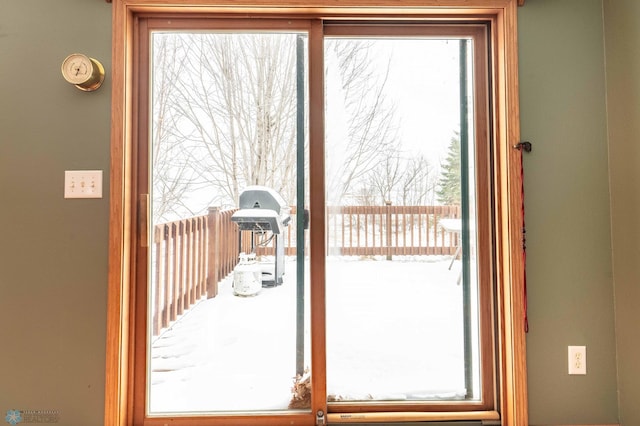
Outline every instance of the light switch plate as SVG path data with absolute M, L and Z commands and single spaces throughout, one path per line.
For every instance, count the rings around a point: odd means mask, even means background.
M 102 198 L 102 170 L 80 170 L 76 171 L 65 171 L 64 194 L 64 198 Z

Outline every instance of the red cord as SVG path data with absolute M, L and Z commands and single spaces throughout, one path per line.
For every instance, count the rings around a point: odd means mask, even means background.
M 521 159 L 520 157 L 521 167 L 521 202 L 522 224 L 522 244 L 523 276 L 524 306 L 524 328 L 526 334 L 529 330 L 528 316 L 527 309 L 527 291 L 526 268 L 526 239 L 525 216 L 524 191 L 524 167 L 523 163 L 524 153 L 524 148 L 520 146 L 520 151 Z

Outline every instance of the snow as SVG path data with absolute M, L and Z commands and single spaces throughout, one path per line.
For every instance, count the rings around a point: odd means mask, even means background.
M 449 270 L 450 256 L 395 257 L 391 262 L 382 258 L 332 257 L 327 259 L 327 390 L 332 400 L 430 400 L 463 398 L 465 393 L 462 316 L 462 286 L 456 284 L 459 276 L 459 261 Z M 149 407 L 150 414 L 286 410 L 291 398 L 291 389 L 296 372 L 296 310 L 295 259 L 287 258 L 283 285 L 262 289 L 255 297 L 234 296 L 232 287 L 233 273 L 220 283 L 218 297 L 201 301 L 153 341 L 151 349 Z M 309 300 L 306 296 L 305 366 L 310 366 L 309 323 Z

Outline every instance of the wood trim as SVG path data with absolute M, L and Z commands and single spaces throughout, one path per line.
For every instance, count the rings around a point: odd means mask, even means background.
M 526 345 L 524 327 L 524 268 L 522 256 L 522 219 L 521 178 L 519 166 L 519 151 L 513 148 L 520 138 L 519 122 L 517 40 L 517 5 L 513 2 L 503 13 L 497 16 L 496 34 L 493 42 L 497 52 L 503 52 L 495 57 L 494 81 L 498 84 L 495 101 L 496 105 L 495 132 L 497 139 L 495 160 L 500 172 L 496 182 L 497 188 L 496 208 L 502 224 L 496 236 L 496 243 L 500 258 L 498 263 L 502 266 L 497 272 L 499 285 L 497 297 L 499 315 L 498 334 L 500 353 L 501 401 L 502 423 L 510 425 L 528 425 L 528 417 L 526 363 Z
M 127 21 L 123 5 L 115 4 L 112 10 L 113 18 L 112 45 L 119 47 L 112 52 L 112 68 L 119 71 L 113 75 L 112 85 L 111 133 L 110 202 L 110 223 L 107 314 L 105 384 L 105 424 L 123 426 L 127 424 L 129 357 L 129 317 L 130 261 L 129 242 L 131 238 L 131 206 L 127 199 L 127 195 L 130 191 L 130 180 L 129 154 L 124 151 L 130 148 L 130 132 L 126 118 L 130 111 L 130 100 L 127 95 L 126 79 L 128 63 L 126 56 L 127 48 L 131 44 L 127 39 Z
M 525 0 L 518 0 L 518 5 L 520 6 L 524 6 L 525 2 Z M 112 3 L 112 0 L 106 0 L 107 3 Z
M 130 50 L 132 55 L 131 96 L 131 113 L 130 124 L 132 139 L 130 143 L 131 173 L 131 188 L 135 188 L 131 205 L 132 218 L 138 217 L 139 204 L 135 201 L 140 193 L 150 193 L 148 178 L 148 150 L 149 128 L 148 118 L 149 108 L 148 103 L 140 100 L 149 98 L 149 82 L 148 31 L 146 31 L 146 20 L 132 19 L 132 36 L 133 42 Z M 131 268 L 132 282 L 130 292 L 132 301 L 130 315 L 133 320 L 131 327 L 130 357 L 133 367 L 130 373 L 128 411 L 133 417 L 133 424 L 143 424 L 147 404 L 141 403 L 146 395 L 147 351 L 147 287 L 134 284 L 148 281 L 148 269 L 136 266 L 146 263 L 148 248 L 141 245 L 141 238 L 134 237 L 148 230 L 139 229 L 137 220 L 132 225 L 131 255 L 135 262 Z
M 265 0 L 257 6 L 255 0 L 191 0 L 188 4 L 175 0 L 116 0 L 113 4 L 112 57 L 113 77 L 112 90 L 110 194 L 111 198 L 108 285 L 108 307 L 105 375 L 105 424 L 118 426 L 133 425 L 133 398 L 129 386 L 132 382 L 132 316 L 135 312 L 132 305 L 132 255 L 135 251 L 135 204 L 132 199 L 133 179 L 132 139 L 134 134 L 132 99 L 132 43 L 135 15 L 164 11 L 179 13 L 201 13 L 205 12 L 310 16 L 339 18 L 347 16 L 387 16 L 407 19 L 408 14 L 423 19 L 443 19 L 454 16 L 471 18 L 475 15 L 493 16 L 496 32 L 492 41 L 495 54 L 492 71 L 495 94 L 496 110 L 493 114 L 497 147 L 494 160 L 500 171 L 495 183 L 497 196 L 495 205 L 501 225 L 496 232 L 496 247 L 501 267 L 496 273 L 500 285 L 496 296 L 499 319 L 498 328 L 499 366 L 502 423 L 517 426 L 528 426 L 525 336 L 523 326 L 524 306 L 521 222 L 522 218 L 518 151 L 511 147 L 519 141 L 518 80 L 517 75 L 517 6 L 523 4 L 524 0 L 405 0 L 397 15 L 388 15 L 390 6 L 398 10 L 397 0 L 311 0 Z M 246 419 L 231 417 L 222 420 L 229 424 L 246 424 Z M 322 381 L 313 381 L 314 393 L 321 392 L 325 385 Z M 311 309 L 315 320 L 324 319 L 324 310 Z M 145 424 L 165 424 L 167 419 L 145 419 Z M 291 415 L 292 422 L 299 425 L 307 415 Z M 312 218 L 313 226 L 324 227 L 324 219 Z M 183 424 L 203 424 L 204 418 L 195 418 Z M 313 400 L 313 409 L 324 407 L 325 401 Z M 319 241 L 310 250 L 324 250 L 323 242 Z M 324 274 L 323 265 L 315 265 L 315 274 Z M 323 356 L 314 357 L 317 362 L 324 362 Z M 265 418 L 264 424 L 279 424 Z M 318 205 L 323 204 L 318 200 L 312 201 Z
M 431 25 L 425 25 L 418 21 L 415 25 L 404 23 L 396 25 L 387 23 L 375 25 L 359 25 L 348 21 L 344 24 L 340 21 L 329 21 L 325 26 L 324 35 L 334 37 L 355 35 L 359 37 L 364 36 L 387 36 L 391 37 L 406 36 L 419 36 L 423 37 L 428 36 L 458 38 L 473 37 L 475 43 L 484 36 L 484 31 L 485 25 L 481 23 L 476 24 L 454 25 L 445 24 Z
M 309 36 L 309 127 L 310 131 L 309 148 L 309 165 L 310 229 L 322 230 L 321 235 L 325 235 L 326 225 L 326 214 L 313 214 L 325 211 L 325 189 L 324 174 L 325 164 L 324 141 L 325 137 L 324 123 L 324 43 L 322 22 L 314 19 Z M 326 308 L 325 290 L 326 266 L 325 262 L 326 248 L 324 238 L 311 238 L 309 242 L 310 250 L 310 276 L 311 324 L 323 324 L 323 327 L 311 327 L 311 369 L 312 399 L 311 403 L 312 413 L 327 413 L 326 388 L 326 330 L 325 325 Z
M 337 413 L 328 415 L 327 419 L 330 424 L 373 422 L 413 422 L 432 421 L 455 421 L 466 420 L 470 421 L 479 420 L 500 420 L 500 413 L 496 411 L 473 411 L 464 413 L 456 412 L 408 412 L 386 413 Z
M 489 71 L 489 66 L 492 55 L 489 51 L 489 29 L 484 25 L 474 37 L 473 85 L 475 104 L 473 108 L 474 113 L 476 170 L 477 251 L 478 275 L 481 305 L 479 309 L 481 377 L 488 378 L 496 374 L 497 365 L 483 360 L 496 360 L 495 339 L 494 335 L 495 325 L 495 307 L 491 302 L 494 298 L 495 286 L 495 252 L 492 243 L 494 236 L 495 213 L 490 200 L 492 199 L 491 183 L 494 178 L 490 157 L 491 143 L 497 139 L 492 133 L 490 115 L 491 107 L 491 85 Z M 483 380 L 481 392 L 485 410 L 496 409 L 499 402 L 496 391 L 497 384 L 493 381 Z M 481 193 L 483 187 L 486 193 Z
M 374 25 L 355 25 L 348 20 L 344 25 L 339 21 L 326 23 L 324 32 L 325 36 L 427 36 L 471 38 L 473 42 L 473 106 L 469 112 L 474 114 L 473 122 L 475 127 L 471 131 L 475 155 L 476 206 L 475 210 L 477 214 L 477 244 L 479 295 L 480 304 L 479 315 L 480 363 L 481 377 L 486 378 L 494 377 L 495 341 L 494 337 L 495 323 L 493 319 L 495 309 L 492 303 L 495 285 L 493 233 L 494 209 L 491 202 L 493 189 L 490 184 L 493 180 L 490 154 L 492 141 L 496 139 L 491 132 L 489 108 L 490 108 L 489 69 L 490 54 L 488 46 L 489 27 L 486 23 L 455 25 L 440 24 L 436 25 L 409 25 L 397 26 L 384 24 Z M 396 417 L 407 411 L 413 410 L 424 420 L 439 420 L 443 415 L 450 420 L 459 420 L 468 419 L 467 412 L 485 413 L 498 407 L 494 380 L 483 380 L 479 393 L 479 401 L 442 401 L 436 404 L 430 404 L 430 414 L 425 417 L 424 410 L 425 403 L 404 401 L 400 403 L 376 401 L 372 403 L 364 402 L 329 402 L 328 407 L 329 413 L 356 413 L 368 412 L 376 414 L 375 418 Z M 430 417 L 437 413 L 436 418 Z M 353 416 L 349 418 L 364 418 Z
M 321 17 L 338 16 L 396 16 L 405 20 L 407 16 L 427 13 L 434 17 L 490 14 L 492 15 L 503 10 L 518 0 L 402 0 L 398 1 L 386 0 L 260 0 L 191 0 L 187 2 L 176 0 L 116 0 L 115 3 L 121 3 L 134 12 L 163 13 L 197 14 L 219 12 L 225 14 L 238 13 L 246 17 L 248 13 L 253 14 L 295 14 L 300 17 L 309 16 Z

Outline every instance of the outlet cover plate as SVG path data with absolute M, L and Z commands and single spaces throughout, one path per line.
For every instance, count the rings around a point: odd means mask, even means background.
M 586 375 L 586 346 L 568 346 L 568 375 Z
M 102 198 L 102 170 L 78 170 L 74 171 L 65 171 L 64 194 L 64 198 Z

